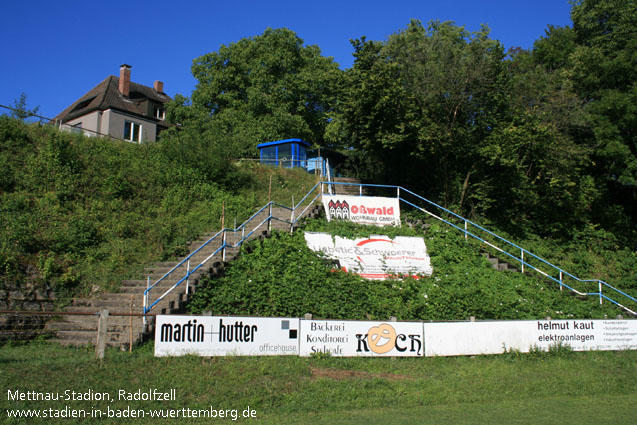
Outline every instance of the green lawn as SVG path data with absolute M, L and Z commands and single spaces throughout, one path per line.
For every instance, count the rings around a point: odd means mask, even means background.
M 336 424 L 480 424 L 491 423 L 514 424 L 574 424 L 633 423 L 637 414 L 637 390 L 634 384 L 637 376 L 637 352 L 601 352 L 487 356 L 446 358 L 394 359 L 247 357 L 205 358 L 196 357 L 154 358 L 151 345 L 134 350 L 132 354 L 109 349 L 103 361 L 96 361 L 92 350 L 64 348 L 44 342 L 35 342 L 26 345 L 0 346 L 0 423 L 15 424 L 123 423 L 156 424 L 193 423 Z M 65 405 L 78 411 L 106 411 L 143 410 L 147 417 L 133 419 L 101 418 L 52 419 L 8 418 L 8 409 L 64 409 Z M 112 401 L 26 401 L 10 400 L 17 392 L 57 393 L 62 396 L 66 390 L 84 394 L 90 389 L 95 393 L 108 393 Z M 183 413 L 213 409 L 235 410 L 239 417 L 248 407 L 254 411 L 256 419 L 237 419 L 182 418 Z M 176 401 L 118 400 L 119 390 L 133 393 L 155 388 L 162 392 L 176 389 Z M 152 409 L 173 409 L 181 418 L 158 419 L 147 416 Z

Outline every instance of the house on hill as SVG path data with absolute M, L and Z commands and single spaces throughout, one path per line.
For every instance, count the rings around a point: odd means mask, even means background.
M 169 126 L 165 121 L 165 103 L 171 99 L 163 92 L 163 82 L 155 81 L 153 87 L 144 86 L 131 81 L 131 66 L 125 64 L 120 67 L 120 77 L 112 76 L 108 77 L 76 101 L 54 118 L 53 123 L 61 129 L 82 133 L 92 136 L 102 136 L 120 139 L 136 143 L 151 142 L 156 141 L 158 134 Z

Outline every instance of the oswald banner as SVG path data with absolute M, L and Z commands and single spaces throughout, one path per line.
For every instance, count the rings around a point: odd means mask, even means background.
M 501 354 L 506 350 L 513 349 L 522 352 L 529 352 L 530 348 L 537 347 L 547 350 L 551 346 L 560 344 L 569 346 L 575 351 L 600 350 L 637 350 L 637 321 L 605 320 L 539 320 L 535 321 L 462 322 L 446 323 L 424 323 L 425 348 L 425 356 L 445 356 L 491 354 Z
M 423 324 L 419 322 L 393 322 L 359 321 L 311 320 L 301 320 L 300 356 L 309 356 L 315 353 L 328 353 L 332 356 L 345 357 L 357 357 L 361 356 L 372 357 L 394 357 L 398 356 L 405 357 L 422 356 L 424 352 L 423 335 Z
M 339 261 L 339 265 L 346 271 L 355 273 L 369 279 L 384 279 L 390 277 L 431 275 L 433 271 L 423 237 L 408 237 L 398 236 L 392 239 L 382 235 L 373 235 L 368 238 L 348 239 L 337 236 L 333 239 L 331 235 L 326 233 L 305 232 L 305 237 L 308 247 L 314 251 L 322 253 L 328 257 Z
M 322 199 L 328 222 L 332 219 L 341 219 L 350 221 L 361 224 L 384 226 L 388 225 L 393 226 L 400 226 L 400 210 L 398 198 L 373 197 L 360 196 L 332 195 L 323 194 Z
M 299 318 L 265 318 L 243 317 L 199 316 L 160 315 L 156 317 L 155 334 L 155 356 L 175 356 L 191 354 L 204 356 L 245 355 L 255 356 L 260 355 L 299 355 Z

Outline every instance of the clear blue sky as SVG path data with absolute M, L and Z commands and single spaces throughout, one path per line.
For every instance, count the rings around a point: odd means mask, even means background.
M 351 68 L 353 61 L 350 40 L 364 36 L 371 40 L 385 40 L 391 34 L 405 28 L 411 19 L 451 21 L 472 31 L 479 29 L 481 24 L 489 25 L 492 38 L 499 40 L 506 48 L 515 47 L 531 48 L 535 40 L 542 36 L 548 25 L 571 26 L 569 0 L 427 0 L 351 1 L 345 0 L 303 1 L 275 0 L 263 1 L 237 0 L 233 2 L 174 0 L 137 1 L 133 0 L 88 1 L 78 0 L 38 1 L 4 1 L 0 15 L 1 55 L 0 104 L 10 106 L 24 91 L 30 108 L 40 105 L 40 115 L 53 117 L 109 75 L 119 75 L 119 65 L 126 63 L 132 65 L 132 81 L 150 86 L 156 80 L 164 81 L 164 91 L 172 97 L 178 92 L 189 97 L 196 83 L 190 71 L 193 59 L 244 37 L 259 35 L 267 28 L 288 27 L 308 44 L 318 45 L 325 56 L 332 56 L 342 69 Z

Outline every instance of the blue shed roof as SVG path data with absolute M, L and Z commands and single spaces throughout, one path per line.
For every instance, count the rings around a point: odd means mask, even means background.
M 263 148 L 265 147 L 278 145 L 290 143 L 299 143 L 303 144 L 307 147 L 311 147 L 311 144 L 301 139 L 297 138 L 289 138 L 291 139 L 286 139 L 282 140 L 267 142 L 257 145 L 257 148 Z

